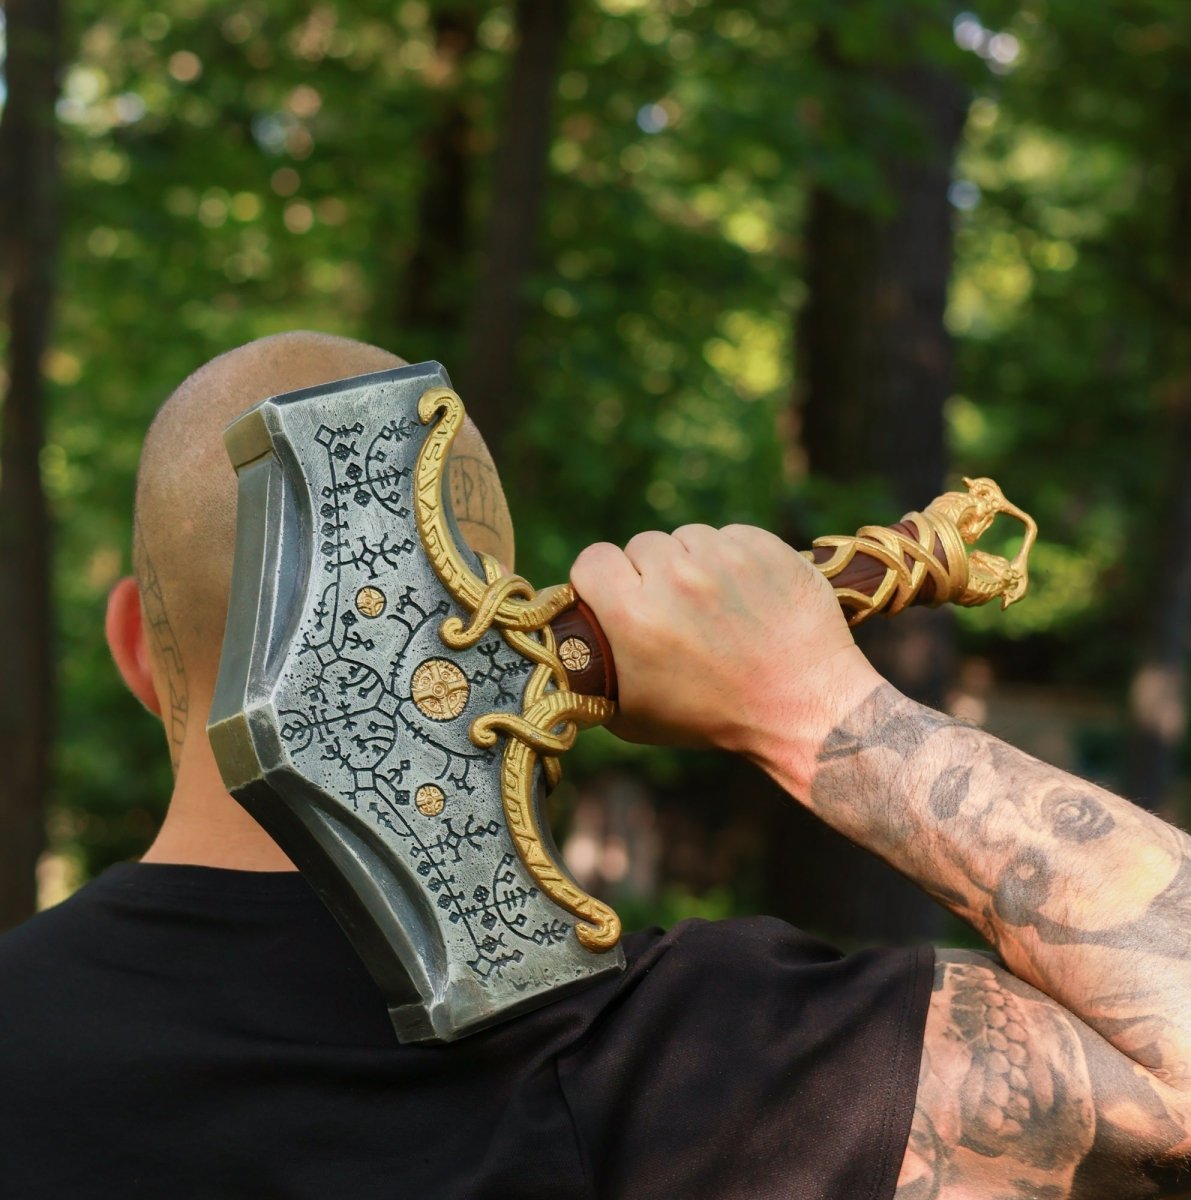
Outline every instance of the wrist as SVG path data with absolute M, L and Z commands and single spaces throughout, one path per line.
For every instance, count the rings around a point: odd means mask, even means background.
M 840 649 L 817 666 L 812 676 L 802 675 L 771 688 L 732 748 L 758 765 L 782 785 L 796 799 L 804 803 L 809 797 L 811 783 L 816 772 L 819 755 L 827 739 L 877 688 L 888 685 L 855 644 Z

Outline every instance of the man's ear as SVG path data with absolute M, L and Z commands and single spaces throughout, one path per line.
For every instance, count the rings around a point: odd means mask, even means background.
M 113 587 L 108 598 L 105 625 L 105 632 L 112 657 L 124 681 L 135 697 L 150 711 L 160 717 L 162 710 L 154 685 L 144 627 L 138 589 L 134 577 L 123 577 Z

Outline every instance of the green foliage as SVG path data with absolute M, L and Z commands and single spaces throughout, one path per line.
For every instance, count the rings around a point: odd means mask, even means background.
M 559 81 L 548 190 L 520 355 L 524 393 L 502 466 L 517 522 L 522 570 L 539 584 L 561 578 L 584 543 L 689 521 L 783 523 L 792 511 L 807 528 L 845 529 L 888 513 L 882 481 L 850 489 L 801 475 L 788 417 L 793 315 L 803 301 L 801 226 L 808 189 L 822 185 L 855 203 L 888 212 L 887 162 L 922 153 L 922 131 L 888 90 L 889 72 L 920 62 L 963 73 L 977 90 L 959 173 L 980 199 L 961 218 L 950 319 L 961 349 L 958 388 L 949 414 L 957 472 L 993 474 L 1043 525 L 1034 604 L 964 617 L 971 645 L 1002 635 L 1054 643 L 1067 673 L 1118 688 L 1130 663 L 1121 617 L 1137 609 L 1136 574 L 1120 565 L 1127 548 L 1155 542 L 1169 390 L 1186 366 L 1186 264 L 1171 261 L 1176 183 L 1185 174 L 1191 16 L 1182 0 L 987 2 L 960 30 L 979 54 L 957 48 L 950 7 L 934 0 L 758 0 L 748 5 L 689 0 L 593 0 L 578 4 Z M 267 332 L 309 326 L 377 341 L 411 358 L 464 363 L 463 312 L 474 279 L 513 38 L 510 5 L 363 0 L 353 5 L 262 0 L 74 0 L 76 55 L 63 83 L 66 226 L 59 264 L 61 299 L 55 347 L 47 366 L 55 397 L 44 466 L 57 518 L 62 696 L 53 830 L 87 874 L 142 847 L 170 787 L 160 729 L 124 695 L 99 643 L 105 593 L 128 564 L 129 516 L 140 435 L 167 392 L 206 358 Z M 446 105 L 458 102 L 468 124 L 464 231 L 435 288 L 456 301 L 457 321 L 406 320 L 429 140 Z M 446 11 L 475 15 L 478 41 L 456 77 L 443 74 L 433 23 Z M 624 751 L 597 739 L 585 756 L 590 767 Z M 666 777 L 674 760 L 661 756 L 646 769 Z
M 1191 380 L 1187 192 L 1191 163 L 1182 134 L 1191 105 L 1191 11 L 1174 1 L 1089 5 L 1061 2 L 1020 5 L 1009 27 L 1021 50 L 1012 73 L 991 81 L 972 108 L 959 171 L 980 189 L 980 201 L 961 221 L 950 320 L 961 346 L 961 391 L 949 410 L 957 467 L 994 475 L 1036 515 L 1046 539 L 1037 556 L 1037 587 L 1031 601 L 999 619 L 990 611 L 963 614 L 970 631 L 1043 636 L 1060 643 L 1062 670 L 1071 677 L 1122 688 L 1134 657 L 1163 540 L 1165 491 L 1169 484 L 1174 413 Z
M 631 898 L 617 901 L 618 911 L 626 930 L 632 931 L 656 925 L 667 929 L 681 921 L 693 918 L 711 921 L 737 916 L 752 915 L 757 911 L 747 904 L 742 904 L 739 898 L 727 888 L 713 889 L 702 895 L 696 895 L 679 885 L 663 888 L 658 897 L 645 903 Z

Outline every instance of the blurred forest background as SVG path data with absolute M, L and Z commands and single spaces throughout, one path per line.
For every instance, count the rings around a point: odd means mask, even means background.
M 761 523 L 800 544 L 919 508 L 963 475 L 992 475 L 1041 525 L 1031 596 L 1012 610 L 914 614 L 866 632 L 865 645 L 900 687 L 1178 818 L 1185 815 L 1185 662 L 1191 579 L 1191 13 L 1187 0 L 848 0 L 519 0 L 510 4 L 401 0 L 7 0 L 0 138 L 0 928 L 113 863 L 146 848 L 170 792 L 162 731 L 122 689 L 101 639 L 106 590 L 130 565 L 130 506 L 141 435 L 160 401 L 202 361 L 259 335 L 298 327 L 334 331 L 447 365 L 498 459 L 514 511 L 522 572 L 539 585 L 562 580 L 584 544 L 692 521 Z M 630 923 L 765 909 L 842 940 L 960 936 L 927 901 L 812 824 L 754 773 L 725 759 L 628 748 L 596 731 L 569 758 L 554 817 L 576 875 L 619 905 Z

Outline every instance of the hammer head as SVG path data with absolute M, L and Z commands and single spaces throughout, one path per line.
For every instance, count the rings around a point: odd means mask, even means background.
M 237 538 L 229 614 L 208 732 L 226 786 L 296 863 L 339 921 L 385 995 L 399 1040 L 449 1041 L 527 1010 L 624 966 L 620 948 L 591 952 L 574 936 L 574 916 L 543 892 L 516 852 L 501 800 L 501 746 L 478 746 L 468 736 L 475 718 L 521 713 L 532 666 L 494 627 L 467 649 L 447 649 L 439 634 L 444 619 L 467 619 L 428 561 L 413 512 L 415 463 L 429 432 L 418 418 L 418 401 L 428 389 L 451 386 L 441 364 L 425 363 L 313 387 L 266 400 L 232 423 L 224 437 L 239 478 Z M 445 495 L 442 516 L 462 558 L 482 577 L 481 565 L 464 544 Z M 535 805 L 541 806 L 546 783 L 539 765 L 533 782 Z

